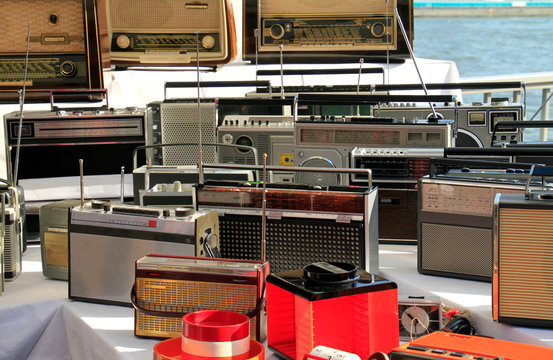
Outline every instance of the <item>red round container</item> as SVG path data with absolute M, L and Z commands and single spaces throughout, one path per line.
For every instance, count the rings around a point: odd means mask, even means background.
M 186 360 L 189 358 L 184 354 L 182 354 L 181 346 L 182 346 L 182 338 L 173 338 L 161 342 L 155 345 L 153 349 L 154 351 L 154 360 Z M 265 360 L 265 350 L 262 344 L 250 338 L 250 348 L 249 352 L 246 357 L 247 360 Z

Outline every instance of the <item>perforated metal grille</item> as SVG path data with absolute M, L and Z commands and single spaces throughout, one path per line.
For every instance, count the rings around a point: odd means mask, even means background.
M 500 208 L 499 213 L 499 236 L 498 240 L 499 282 L 498 286 L 499 304 L 499 316 L 504 317 L 553 321 L 553 313 L 550 309 L 553 305 L 553 299 L 551 290 L 553 286 L 553 244 L 552 235 L 553 213 L 552 209 Z
M 353 263 L 364 270 L 364 225 L 360 222 L 338 223 L 333 220 L 297 219 L 283 219 L 277 221 L 268 219 L 267 223 L 266 244 L 267 259 L 270 264 L 271 272 L 278 272 L 303 268 L 307 264 L 319 261 L 332 261 Z M 261 217 L 226 215 L 220 217 L 220 239 L 221 251 L 223 258 L 256 260 L 260 259 L 261 227 Z
M 420 260 L 422 269 L 432 271 L 444 272 L 462 275 L 491 277 L 492 273 L 492 233 L 491 229 L 447 225 L 427 223 L 423 223 L 421 229 Z
M 256 306 L 257 286 L 253 285 L 229 284 L 197 281 L 136 278 L 137 301 L 140 306 L 150 310 L 169 312 L 185 313 L 202 310 L 216 309 L 244 313 L 252 311 Z M 138 311 L 136 315 L 136 335 L 162 337 L 176 337 L 181 335 L 182 321 L 180 317 L 166 317 L 146 315 Z M 250 329 L 250 334 L 253 339 L 256 335 L 256 322 L 251 320 Z
M 197 104 L 187 104 L 179 103 L 173 104 L 170 103 L 161 105 L 161 141 L 166 144 L 171 143 L 198 143 L 199 141 Z M 163 158 L 163 165 L 197 165 L 199 161 L 199 151 L 198 146 L 171 146 L 162 148 Z M 208 104 L 201 104 L 200 108 L 202 139 L 202 143 L 217 143 L 216 130 L 216 124 L 214 103 Z M 212 163 L 216 162 L 216 158 L 217 149 L 213 146 L 202 146 L 202 161 Z
M 111 22 L 113 30 L 125 30 L 132 32 L 174 30 L 174 32 L 193 32 L 197 30 L 214 29 L 218 29 L 221 17 L 222 2 L 218 0 L 203 0 L 200 2 L 176 0 L 161 0 L 157 1 L 135 0 L 111 0 L 110 10 Z M 207 7 L 194 7 L 186 6 L 195 3 L 202 3 L 207 5 Z
M 4 245 L 4 273 L 11 273 L 16 276 L 18 265 L 18 261 L 20 257 L 20 253 L 19 238 L 17 235 L 16 223 L 12 222 L 11 224 L 6 224 L 5 230 Z

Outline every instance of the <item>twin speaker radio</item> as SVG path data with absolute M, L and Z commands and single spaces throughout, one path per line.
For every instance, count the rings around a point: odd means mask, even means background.
M 111 64 L 126 66 L 195 66 L 199 60 L 200 65 L 215 65 L 227 63 L 236 56 L 236 35 L 232 8 L 229 0 L 204 0 L 200 1 L 190 0 L 186 1 L 168 0 L 159 2 L 150 0 L 127 1 L 121 0 L 100 0 L 100 10 L 106 13 L 106 24 L 108 36 L 103 40 L 109 42 L 104 48 L 109 48 Z
M 509 103 L 508 99 L 500 98 L 493 98 L 490 104 L 475 103 L 468 105 L 435 106 L 435 110 L 439 118 L 444 119 L 457 119 L 457 135 L 455 145 L 461 147 L 490 147 L 492 143 L 492 135 L 495 125 L 499 121 L 518 121 L 523 120 L 524 113 L 522 104 L 513 104 Z M 434 114 L 429 107 L 397 104 L 383 105 L 374 111 L 381 116 L 388 116 L 409 121 L 415 119 L 427 119 Z M 512 140 L 522 140 L 522 128 L 502 128 L 497 131 L 494 139 L 494 143 L 509 142 Z
M 281 46 L 286 62 L 301 63 L 317 61 L 322 62 L 356 62 L 361 58 L 367 59 L 374 58 L 384 59 L 387 55 L 401 59 L 408 57 L 408 48 L 402 34 L 395 11 L 397 7 L 411 44 L 413 39 L 413 5 L 411 0 L 373 1 L 369 2 L 356 0 L 349 0 L 338 2 L 330 0 L 315 1 L 309 0 L 286 0 L 282 1 L 266 0 L 245 0 L 244 5 L 243 20 L 244 24 L 243 43 L 243 56 L 245 60 L 258 61 L 264 63 L 278 63 Z
M 26 73 L 26 101 L 47 101 L 50 89 L 95 89 L 103 87 L 103 77 L 99 46 L 98 23 L 98 13 L 96 9 L 96 0 L 69 0 L 63 1 L 47 0 L 43 1 L 35 0 L 12 1 L 8 0 L 1 0 L 0 26 L 0 99 L 4 101 L 19 102 L 18 91 L 22 88 Z M 26 65 L 27 41 L 29 54 L 27 67 Z

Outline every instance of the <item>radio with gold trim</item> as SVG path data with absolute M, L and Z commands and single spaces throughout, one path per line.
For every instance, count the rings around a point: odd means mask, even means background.
M 0 30 L 0 99 L 10 101 L 18 101 L 19 97 L 18 90 L 22 89 L 26 72 L 26 100 L 37 101 L 47 101 L 49 97 L 49 90 L 53 88 L 77 88 L 92 89 L 103 87 L 103 77 L 98 41 L 98 23 L 96 7 L 96 0 L 68 0 L 63 2 L 52 0 L 41 1 L 37 0 L 14 1 L 0 0 L 0 22 L 2 26 Z M 27 39 L 29 47 L 28 65 L 26 65 Z
M 196 66 L 198 58 L 201 65 L 214 65 L 228 63 L 236 56 L 236 36 L 232 8 L 229 0 L 194 0 L 184 1 L 172 0 L 160 2 L 149 0 L 128 1 L 118 0 L 103 0 L 101 8 L 107 13 L 111 64 L 127 66 L 137 65 L 148 66 Z
M 255 60 L 257 52 L 259 62 L 265 63 L 278 62 L 281 45 L 285 59 L 294 62 L 310 62 L 316 59 L 327 62 L 350 60 L 355 61 L 360 58 L 384 57 L 388 54 L 395 58 L 402 59 L 408 57 L 408 49 L 400 31 L 394 8 L 397 8 L 412 42 L 413 25 L 412 21 L 413 9 L 411 0 L 371 1 L 348 0 L 339 2 L 328 0 L 285 0 L 281 1 L 267 0 L 244 0 L 244 23 L 243 46 L 245 60 Z

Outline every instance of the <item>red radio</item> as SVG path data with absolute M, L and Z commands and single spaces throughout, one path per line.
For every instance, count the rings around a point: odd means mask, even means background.
M 550 348 L 509 341 L 495 339 L 486 337 L 466 335 L 438 331 L 401 345 L 389 353 L 389 360 L 402 360 L 463 359 L 488 360 L 504 359 L 507 360 L 526 360 L 549 359 L 553 359 L 553 348 Z M 368 360 L 374 360 L 379 359 L 382 354 L 373 354 Z

